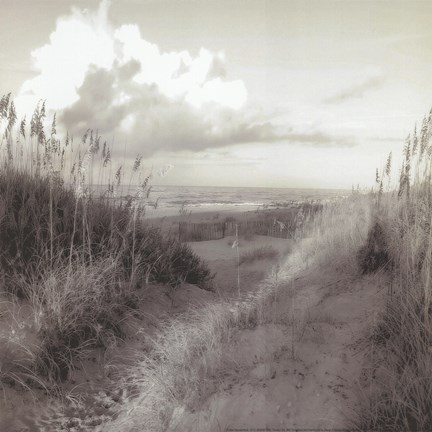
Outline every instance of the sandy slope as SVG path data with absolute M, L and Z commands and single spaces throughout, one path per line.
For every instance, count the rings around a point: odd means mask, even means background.
M 227 237 L 223 239 L 189 243 L 195 253 L 205 260 L 208 264 L 212 272 L 216 274 L 214 281 L 214 288 L 218 294 L 223 297 L 238 296 L 237 263 L 237 251 L 231 247 L 235 237 Z M 240 266 L 240 288 L 241 292 L 247 292 L 255 289 L 263 278 L 270 272 L 273 265 L 287 255 L 292 246 L 292 241 L 285 239 L 268 237 L 266 236 L 256 235 L 249 239 L 240 238 L 239 243 L 239 252 L 241 256 L 261 247 L 269 247 L 278 252 L 278 257 L 271 259 L 260 259 L 249 263 L 245 263 Z
M 225 353 L 223 366 L 216 376 L 209 378 L 201 394 L 206 396 L 198 400 L 192 398 L 188 406 L 180 407 L 174 411 L 169 431 L 227 431 L 235 429 L 265 429 L 284 430 L 288 428 L 341 428 L 346 426 L 351 416 L 365 361 L 360 346 L 377 311 L 381 310 L 380 297 L 381 276 L 357 277 L 312 265 L 305 269 L 304 256 L 299 255 L 300 261 L 291 264 L 304 270 L 287 271 L 290 276 L 280 282 L 282 286 L 279 296 L 264 308 L 260 322 L 252 328 L 235 330 L 223 349 Z M 215 281 L 216 293 L 210 293 L 188 285 L 182 286 L 173 294 L 167 287 L 142 287 L 142 312 L 144 320 L 129 319 L 125 324 L 130 326 L 127 340 L 111 358 L 120 357 L 119 366 L 126 361 L 128 350 L 145 348 L 146 340 L 142 338 L 143 331 L 147 336 L 156 330 L 161 319 L 181 314 L 192 304 L 198 305 L 237 295 L 237 274 L 236 251 L 230 247 L 230 239 L 190 244 L 199 256 L 207 260 L 212 270 L 217 273 Z M 104 369 L 103 363 L 95 362 L 96 369 L 81 370 L 82 380 L 74 376 L 74 389 L 81 389 L 79 395 L 89 400 L 83 413 L 72 412 L 49 415 L 44 422 L 47 431 L 59 430 L 56 425 L 65 425 L 62 430 L 103 431 L 107 422 L 124 402 L 124 397 L 116 393 L 116 384 L 104 376 L 97 378 Z M 17 409 L 22 413 L 22 407 L 30 403 L 20 399 L 27 395 L 12 388 L 0 405 L 0 431 L 42 431 L 34 416 L 14 415 Z M 278 259 L 256 261 L 241 266 L 241 292 L 255 290 Z M 241 253 L 263 246 L 272 246 L 283 256 L 291 246 L 291 241 L 258 236 L 248 241 L 241 239 Z M 38 393 L 37 408 L 44 404 L 44 396 Z M 8 415 L 2 415 L 3 408 L 7 408 Z
M 216 273 L 215 286 L 216 292 L 210 292 L 185 283 L 174 292 L 169 287 L 159 286 L 143 286 L 137 293 L 140 299 L 139 319 L 132 314 L 120 324 L 127 337 L 124 344 L 120 343 L 107 353 L 97 349 L 89 352 L 87 360 L 80 361 L 71 377 L 71 382 L 63 384 L 63 391 L 67 394 L 71 392 L 84 403 L 73 404 L 65 410 L 60 409 L 58 401 L 48 401 L 42 389 L 32 389 L 31 394 L 18 387 L 3 386 L 0 398 L 0 432 L 24 432 L 44 430 L 48 431 L 65 430 L 75 431 L 92 430 L 104 430 L 103 423 L 111 418 L 127 396 L 126 392 L 119 392 L 116 384 L 107 373 L 110 363 L 113 370 L 124 367 L 134 361 L 134 350 L 142 351 L 147 349 L 148 341 L 157 331 L 160 324 L 171 317 L 183 314 L 191 307 L 199 307 L 226 297 L 237 296 L 237 271 L 236 250 L 231 248 L 232 237 L 219 240 L 195 243 L 190 244 L 197 254 L 207 261 L 212 271 Z M 265 259 L 241 265 L 241 292 L 254 290 L 276 260 Z M 241 253 L 263 246 L 272 246 L 283 256 L 290 244 L 289 240 L 260 236 L 255 236 L 248 240 L 241 239 Z M 3 311 L 5 304 L 1 302 L 0 319 L 0 336 L 11 327 L 9 315 Z M 22 323 L 27 324 L 25 313 L 29 312 L 28 307 L 21 307 Z M 2 353 L 0 353 L 0 363 L 2 363 Z M 15 415 L 20 411 L 20 416 Z M 35 336 L 29 333 L 29 337 Z
M 380 292 L 381 276 L 355 278 L 317 269 L 308 269 L 303 275 L 288 283 L 278 301 L 273 303 L 266 312 L 264 321 L 254 328 L 238 331 L 226 347 L 228 361 L 225 376 L 221 379 L 216 392 L 196 406 L 179 408 L 173 417 L 170 431 L 226 431 L 238 429 L 266 430 L 284 430 L 288 428 L 343 428 L 349 426 L 359 391 L 365 354 L 361 349 L 361 343 L 368 331 L 376 312 L 381 309 Z

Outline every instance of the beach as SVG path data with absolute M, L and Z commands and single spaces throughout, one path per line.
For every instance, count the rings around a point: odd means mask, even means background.
M 335 431 L 432 431 L 432 112 L 429 99 L 432 28 L 432 1 L 237 1 L 36 0 L 1 2 L 0 33 L 3 37 L 0 73 L 0 384 L 0 432 L 134 432 Z
M 289 254 L 293 244 L 292 239 L 287 232 L 284 239 L 265 235 L 259 235 L 249 232 L 245 235 L 239 233 L 238 244 L 238 249 L 232 245 L 236 239 L 236 235 L 228 235 L 222 238 L 214 240 L 194 241 L 186 242 L 198 256 L 208 264 L 214 277 L 211 290 L 223 297 L 238 296 L 239 292 L 244 294 L 255 289 L 263 278 L 280 262 Z M 168 216 L 160 218 L 148 219 L 147 223 L 162 230 L 166 234 L 177 236 L 180 223 L 204 225 L 220 224 L 228 220 L 232 224 L 242 224 L 255 221 L 274 220 L 282 219 L 293 213 L 293 209 L 279 209 L 252 211 L 241 211 L 234 209 L 227 210 L 194 212 L 187 215 Z M 238 259 L 255 254 L 260 255 L 260 251 L 264 251 L 261 255 L 238 266 Z M 240 288 L 238 282 L 238 269 L 240 280 Z M 177 295 L 181 296 L 180 289 Z
M 194 252 L 208 264 L 214 276 L 212 290 L 223 296 L 237 296 L 239 292 L 244 293 L 255 289 L 263 278 L 280 262 L 288 255 L 294 242 L 289 233 L 281 233 L 282 237 L 274 237 L 266 235 L 260 235 L 249 232 L 244 234 L 240 232 L 238 238 L 238 251 L 233 245 L 236 239 L 236 235 L 227 235 L 220 239 L 199 241 L 191 241 L 187 242 Z M 229 224 L 239 225 L 259 221 L 269 221 L 270 225 L 281 219 L 292 217 L 295 213 L 295 208 L 286 208 L 282 209 L 267 209 L 255 211 L 240 211 L 235 209 L 195 212 L 185 215 L 168 216 L 160 218 L 148 219 L 146 223 L 159 228 L 165 233 L 171 233 L 174 237 L 178 235 L 179 224 L 183 223 L 188 224 L 203 225 L 222 224 L 229 220 Z M 252 256 L 255 252 L 257 256 L 255 259 L 250 259 L 238 266 L 238 260 L 246 256 Z M 240 277 L 240 288 L 238 283 L 238 268 Z

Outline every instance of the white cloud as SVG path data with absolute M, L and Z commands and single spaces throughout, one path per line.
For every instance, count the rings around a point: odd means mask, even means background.
M 103 0 L 98 11 L 94 13 L 74 9 L 70 15 L 58 19 L 55 31 L 51 33 L 49 43 L 33 51 L 34 67 L 38 73 L 36 77 L 25 82 L 17 102 L 26 108 L 29 103 L 34 103 L 39 99 L 46 99 L 48 108 L 60 110 L 78 101 L 79 97 L 78 90 L 82 85 L 91 66 L 109 70 L 115 65 L 122 66 L 133 60 L 137 61 L 140 67 L 139 71 L 133 78 L 134 82 L 141 84 L 154 84 L 163 95 L 173 99 L 182 97 L 193 106 L 200 108 L 204 103 L 213 102 L 225 107 L 238 109 L 246 103 L 247 95 L 246 89 L 242 81 L 225 81 L 219 76 L 209 76 L 214 63 L 224 61 L 224 53 L 213 53 L 203 48 L 195 58 L 188 51 L 161 53 L 158 46 L 143 39 L 138 26 L 130 24 L 113 29 L 108 19 L 109 2 Z
M 247 90 L 242 80 L 226 80 L 226 60 L 223 52 L 212 52 L 202 47 L 196 56 L 187 51 L 161 52 L 158 46 L 144 39 L 137 25 L 127 24 L 114 28 L 108 18 L 109 2 L 104 0 L 96 13 L 74 9 L 70 15 L 59 18 L 48 43 L 32 52 L 37 76 L 25 82 L 17 99 L 18 108 L 29 113 L 40 99 L 46 100 L 47 109 L 56 110 L 61 124 L 76 136 L 82 135 L 88 128 L 98 129 L 101 134 L 115 134 L 117 138 L 127 141 L 127 152 L 130 157 L 137 153 L 149 156 L 159 151 L 199 150 L 241 143 L 286 141 L 315 146 L 351 146 L 352 141 L 341 138 L 334 138 L 319 131 L 294 131 L 289 128 L 278 128 L 267 120 L 252 119 L 247 113 Z
M 91 64 L 108 69 L 112 64 L 115 58 L 114 43 L 107 17 L 108 2 L 103 1 L 97 13 L 93 14 L 73 9 L 72 15 L 58 19 L 56 29 L 50 36 L 49 43 L 33 51 L 34 67 L 38 74 L 35 78 L 30 79 L 23 84 L 17 103 L 27 111 L 33 108 L 38 99 L 46 99 L 48 108 L 59 110 L 78 100 L 77 89 L 83 82 L 88 69 Z

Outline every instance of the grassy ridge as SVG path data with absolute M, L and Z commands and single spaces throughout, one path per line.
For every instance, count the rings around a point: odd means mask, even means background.
M 1 291 L 8 294 L 8 302 L 16 306 L 7 308 L 11 314 L 23 304 L 29 305 L 32 314 L 25 319 L 33 338 L 15 338 L 15 330 L 1 337 L 9 355 L 0 367 L 0 382 L 18 382 L 24 385 L 32 380 L 41 383 L 41 377 L 48 382 L 66 379 L 74 361 L 90 346 L 106 346 L 112 337 L 121 336 L 119 322 L 124 314 L 137 306 L 135 289 L 147 283 L 169 284 L 174 288 L 185 281 L 208 289 L 211 276 L 208 267 L 185 245 L 172 238 L 165 238 L 158 229 L 147 227 L 143 218 L 150 191 L 151 173 L 145 173 L 141 166 L 141 157 L 137 156 L 131 169 L 128 184 L 139 183 L 135 194 L 125 201 L 117 193 L 125 179 L 122 165 L 114 172 L 111 159 L 111 150 L 98 134 L 88 130 L 77 147 L 69 136 L 62 142 L 57 136 L 55 115 L 51 124 L 47 126 L 44 103 L 37 107 L 28 128 L 24 118 L 19 124 L 13 102 L 8 94 L 0 99 L 0 269 Z M 94 179 L 107 184 L 106 192 L 100 196 L 92 194 Z M 11 321 L 18 320 L 17 316 L 10 316 Z
M 377 184 L 373 208 L 374 221 L 366 243 L 359 251 L 359 264 L 364 272 L 384 268 L 390 279 L 387 296 L 387 307 L 374 329 L 370 341 L 373 354 L 374 375 L 370 379 L 376 389 L 365 397 L 356 426 L 363 430 L 432 430 L 432 182 L 432 114 L 424 118 L 420 131 L 415 130 L 406 140 L 404 148 L 404 159 L 400 171 L 398 188 L 394 190 L 386 187 L 390 180 L 391 154 L 381 174 L 377 171 Z

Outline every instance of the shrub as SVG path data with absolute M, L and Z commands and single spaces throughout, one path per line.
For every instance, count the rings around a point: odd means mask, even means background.
M 383 227 L 381 222 L 376 221 L 369 231 L 365 245 L 359 249 L 357 256 L 360 269 L 363 274 L 375 272 L 381 268 L 385 268 L 389 266 L 390 262 L 390 258 L 387 249 L 387 242 Z
M 159 229 L 150 228 L 143 226 L 136 231 L 135 235 L 135 242 L 132 237 L 129 239 L 130 247 L 135 243 L 135 250 L 133 254 L 130 253 L 128 247 L 123 253 L 124 266 L 130 269 L 132 265 L 132 255 L 135 255 L 135 263 L 137 276 L 145 277 L 147 281 L 168 284 L 175 287 L 184 282 L 194 284 L 202 288 L 209 289 L 209 282 L 213 277 L 207 264 L 198 257 L 193 251 L 189 245 L 180 242 L 176 239 L 172 238 L 164 238 L 161 234 Z
M 185 244 L 181 244 L 175 241 L 169 240 L 168 243 L 168 252 L 166 258 L 169 268 L 168 274 L 172 274 L 170 284 L 174 281 L 183 281 L 192 284 L 194 284 L 202 288 L 210 289 L 209 282 L 213 279 L 214 275 L 212 275 L 206 263 L 201 260 L 193 251 L 189 245 Z

